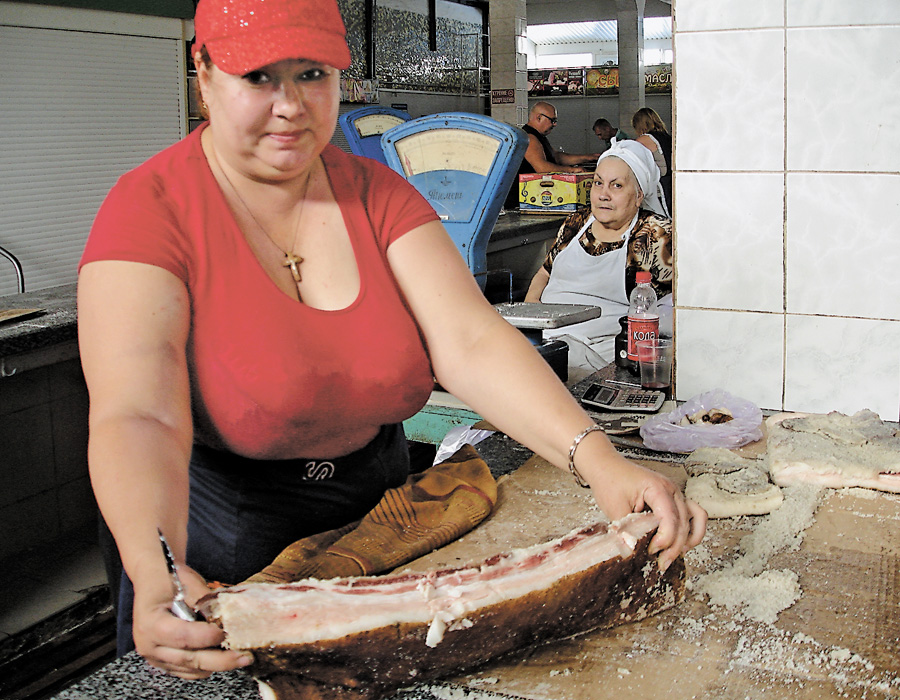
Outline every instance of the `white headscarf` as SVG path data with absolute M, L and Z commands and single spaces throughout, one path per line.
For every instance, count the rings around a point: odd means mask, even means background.
M 597 164 L 606 157 L 616 157 L 624 161 L 630 168 L 634 174 L 644 195 L 643 201 L 641 206 L 663 216 L 669 217 L 659 182 L 661 174 L 650 150 L 637 141 L 631 140 L 624 140 L 613 143 L 611 147 L 601 154 Z

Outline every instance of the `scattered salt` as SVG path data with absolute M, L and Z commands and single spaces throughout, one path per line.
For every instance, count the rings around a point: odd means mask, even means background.
M 711 605 L 739 611 L 740 615 L 749 619 L 774 625 L 779 613 L 792 605 L 800 597 L 799 576 L 793 571 L 765 571 L 769 561 L 776 553 L 798 549 L 803 539 L 803 532 L 814 522 L 814 515 L 823 495 L 822 488 L 803 485 L 783 489 L 785 499 L 782 506 L 768 515 L 747 535 L 741 539 L 739 546 L 742 554 L 727 566 L 698 577 L 696 589 L 708 597 Z
M 870 500 L 877 498 L 879 494 L 875 490 L 856 487 L 848 487 L 837 490 L 839 493 L 851 495 L 855 497 Z

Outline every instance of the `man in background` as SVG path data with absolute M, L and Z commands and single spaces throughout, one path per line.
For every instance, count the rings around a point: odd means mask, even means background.
M 593 168 L 583 167 L 583 163 L 595 163 L 600 153 L 584 154 L 572 154 L 556 151 L 552 147 L 547 136 L 558 123 L 557 110 L 552 104 L 543 101 L 534 104 L 529 113 L 529 121 L 522 127 L 529 137 L 529 143 L 515 180 L 504 205 L 506 209 L 516 209 L 519 203 L 518 186 L 518 175 L 536 173 L 582 173 L 591 172 Z
M 605 149 L 612 145 L 613 140 L 618 141 L 629 139 L 627 134 L 620 129 L 612 126 L 608 120 L 600 118 L 595 121 L 593 126 L 593 130 L 595 134 L 601 141 L 605 142 Z

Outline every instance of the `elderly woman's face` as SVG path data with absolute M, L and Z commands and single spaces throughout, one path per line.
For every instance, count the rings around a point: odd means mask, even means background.
M 209 111 L 214 142 L 221 156 L 255 176 L 265 179 L 284 179 L 305 170 L 331 139 L 336 125 L 339 101 L 339 70 L 323 64 L 304 60 L 286 60 L 266 66 L 243 76 L 232 75 L 198 62 L 198 77 L 203 97 Z
M 643 194 L 631 169 L 623 160 L 611 156 L 600 160 L 594 175 L 590 196 L 592 213 L 599 223 L 610 228 L 617 228 L 628 225 L 637 212 L 643 199 Z

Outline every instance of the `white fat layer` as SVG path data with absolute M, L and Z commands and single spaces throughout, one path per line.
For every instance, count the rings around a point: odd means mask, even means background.
M 871 411 L 861 411 L 851 417 L 836 412 L 828 414 L 779 414 L 768 419 L 767 461 L 772 480 L 780 486 L 807 483 L 831 488 L 860 487 L 900 493 L 900 438 Z
M 278 700 L 277 696 L 274 690 L 266 683 L 262 681 L 257 679 L 258 689 L 262 700 Z
M 425 643 L 427 647 L 434 648 L 442 641 L 449 622 L 452 622 L 453 617 L 445 613 L 437 613 L 433 619 L 430 625 L 427 633 Z
M 900 474 L 879 474 L 873 477 L 866 477 L 858 475 L 851 475 L 838 471 L 828 469 L 828 465 L 816 464 L 812 462 L 798 462 L 779 465 L 773 475 L 773 481 L 782 486 L 805 484 L 817 485 L 836 489 L 857 487 L 896 493 L 900 493 Z
M 657 527 L 658 519 L 651 513 L 631 514 L 611 525 L 606 533 L 578 536 L 577 530 L 558 540 L 517 550 L 499 557 L 498 561 L 469 568 L 415 575 L 398 576 L 396 582 L 387 583 L 392 577 L 365 577 L 324 581 L 309 579 L 285 586 L 278 584 L 250 584 L 220 591 L 216 599 L 213 612 L 222 622 L 229 648 L 247 649 L 286 644 L 301 644 L 334 639 L 386 626 L 406 623 L 430 625 L 427 639 L 435 645 L 439 643 L 447 626 L 455 620 L 461 620 L 483 608 L 514 599 L 610 559 L 630 556 L 637 541 Z M 575 537 L 575 543 L 560 551 L 552 551 L 555 545 L 570 537 Z
M 744 488 L 743 482 L 736 488 L 723 487 L 722 479 L 742 472 L 723 475 L 714 473 L 702 474 L 688 478 L 685 489 L 685 496 L 694 501 L 706 510 L 709 518 L 723 518 L 741 515 L 755 515 L 766 514 L 779 507 L 783 501 L 783 496 L 780 488 L 768 482 L 767 477 L 756 469 L 740 471 L 751 471 L 754 478 L 749 482 L 756 489 Z M 756 475 L 760 476 L 764 483 L 758 486 L 756 482 Z

